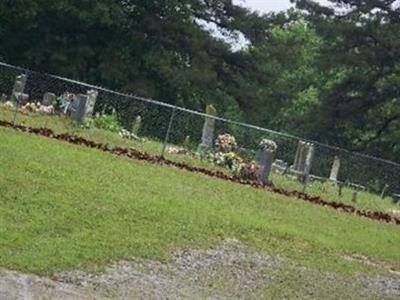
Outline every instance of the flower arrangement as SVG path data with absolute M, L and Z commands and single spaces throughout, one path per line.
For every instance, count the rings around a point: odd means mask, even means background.
M 275 152 L 277 148 L 277 144 L 273 141 L 268 139 L 262 139 L 259 144 L 258 147 L 258 149 L 262 150 L 267 151 Z
M 215 143 L 215 145 L 217 149 L 219 152 L 223 152 L 225 153 L 234 151 L 237 147 L 237 145 L 235 137 L 229 134 L 225 133 L 226 134 L 219 135 L 216 140 Z
M 245 163 L 241 163 L 240 166 L 239 171 L 238 169 L 237 175 L 242 178 L 248 180 L 252 180 L 256 181 L 258 176 L 259 168 L 259 167 L 256 162 L 252 161 L 253 162 Z
M 30 113 L 28 112 L 37 113 L 54 114 L 55 112 L 55 110 L 53 106 L 51 105 L 47 106 L 43 105 L 38 102 L 38 103 L 31 102 L 30 104 L 29 102 L 27 103 L 18 110 L 23 113 Z
M 9 101 L 7 101 L 3 103 L 0 103 L 1 106 L 8 108 L 13 108 L 14 106 L 13 102 Z
M 76 95 L 67 91 L 57 98 L 57 103 L 60 110 L 65 114 L 68 112 L 72 103 L 72 102 L 76 100 Z
M 240 166 L 240 165 L 243 161 L 241 157 L 240 156 L 233 152 L 226 152 L 228 153 L 221 152 L 217 152 L 215 153 L 209 153 L 208 156 L 209 161 L 215 164 L 216 165 L 224 167 L 236 172 L 237 171 L 239 170 Z
M 167 147 L 167 152 L 171 154 L 188 154 L 188 150 L 186 148 L 178 146 L 171 145 Z
M 144 141 L 144 139 L 142 139 L 135 134 L 125 129 L 121 129 L 119 132 L 119 135 L 123 138 L 129 139 L 133 140 Z

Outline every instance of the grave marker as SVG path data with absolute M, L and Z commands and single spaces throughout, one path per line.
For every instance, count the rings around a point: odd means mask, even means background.
M 43 97 L 42 104 L 42 105 L 47 106 L 54 105 L 57 99 L 56 95 L 54 93 L 46 92 Z
M 257 175 L 257 179 L 262 182 L 264 183 L 268 183 L 269 182 L 269 178 L 274 160 L 274 154 L 277 148 L 277 146 L 275 142 L 271 140 L 265 139 L 264 139 L 260 142 L 256 155 L 256 162 L 259 167 L 259 170 Z
M 203 126 L 201 143 L 199 146 L 200 149 L 209 149 L 213 147 L 214 136 L 215 126 L 215 119 L 210 117 L 205 117 L 205 121 Z M 216 116 L 217 112 L 213 105 L 207 105 L 206 110 L 206 114 L 212 116 Z

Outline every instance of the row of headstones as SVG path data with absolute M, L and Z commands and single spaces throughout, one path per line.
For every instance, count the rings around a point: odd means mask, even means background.
M 304 179 L 310 175 L 315 149 L 315 146 L 311 143 L 303 141 L 299 141 L 295 156 L 294 162 L 290 169 L 291 172 L 297 175 L 301 175 Z M 211 105 L 206 106 L 206 114 L 205 121 L 203 126 L 201 142 L 199 146 L 199 150 L 210 149 L 213 147 L 215 126 L 215 118 L 217 114 L 216 109 Z M 260 168 L 258 179 L 264 182 L 267 182 L 274 163 L 274 154 L 277 149 L 269 148 L 258 149 L 256 155 L 256 161 Z M 329 179 L 334 182 L 338 182 L 338 177 L 340 166 L 340 159 L 336 156 L 335 156 Z
M 86 94 L 82 94 L 74 95 L 73 96 L 66 110 L 70 115 L 72 119 L 78 122 L 83 122 L 87 118 L 91 117 L 94 111 L 94 107 L 99 93 L 95 90 L 89 90 Z M 23 105 L 27 103 L 29 99 L 29 95 L 24 93 L 25 88 L 27 80 L 27 75 L 22 74 L 17 76 L 13 88 L 11 98 L 11 102 L 16 106 Z M 55 104 L 57 100 L 57 97 L 54 93 L 46 92 L 43 97 L 42 105 L 46 106 L 50 106 Z M 6 100 L 6 96 L 2 96 L 2 100 Z
M 311 167 L 315 149 L 313 144 L 303 141 L 299 141 L 294 161 L 293 165 L 290 170 L 294 173 L 302 174 L 302 175 L 306 176 L 310 175 Z M 333 182 L 338 182 L 338 178 L 340 167 L 341 162 L 339 157 L 335 155 L 331 170 L 329 180 Z

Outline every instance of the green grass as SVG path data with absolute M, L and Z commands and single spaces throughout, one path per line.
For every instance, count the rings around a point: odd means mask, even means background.
M 236 238 L 261 251 L 281 256 L 299 263 L 337 272 L 351 273 L 364 268 L 360 264 L 346 262 L 341 256 L 345 254 L 359 254 L 391 266 L 396 270 L 400 270 L 400 235 L 398 226 L 376 222 L 256 189 L 184 171 L 121 158 L 97 151 L 0 128 L 0 267 L 44 274 L 50 274 L 58 270 L 103 265 L 112 261 L 134 257 L 166 259 L 170 250 L 182 247 L 207 247 L 217 242 L 220 238 Z
M 17 123 L 20 124 L 35 127 L 43 127 L 50 128 L 57 133 L 63 133 L 67 132 L 95 141 L 108 144 L 112 146 L 130 147 L 155 155 L 160 155 L 163 147 L 162 142 L 148 138 L 144 142 L 120 138 L 119 134 L 95 128 L 83 128 L 76 124 L 66 117 L 33 113 L 25 114 L 19 113 L 17 117 Z M 382 199 L 377 195 L 364 191 L 358 192 L 357 202 L 352 202 L 352 198 L 354 190 L 349 188 L 344 188 L 342 196 L 338 196 L 338 187 L 329 182 L 321 183 L 323 182 L 314 181 L 309 184 L 307 188 L 307 193 L 314 196 L 320 196 L 326 200 L 341 202 L 351 205 L 364 210 L 385 212 L 400 218 L 400 214 L 393 214 L 394 210 L 400 211 L 400 203 L 396 204 L 392 202 L 391 198 Z M 191 155 L 182 155 L 166 153 L 166 158 L 177 161 L 182 161 L 191 165 L 230 173 L 229 170 L 216 166 L 206 161 L 202 161 Z M 284 189 L 302 191 L 303 187 L 299 181 L 277 174 L 273 174 L 271 178 L 275 185 Z M 0 119 L 9 120 L 13 120 L 13 111 L 0 106 Z

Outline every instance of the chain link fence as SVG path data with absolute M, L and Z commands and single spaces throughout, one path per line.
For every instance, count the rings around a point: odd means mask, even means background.
M 287 190 L 300 190 L 316 196 L 349 202 L 368 203 L 370 209 L 382 209 L 382 197 L 395 203 L 400 196 L 400 164 L 390 161 L 358 153 L 255 126 L 221 118 L 217 116 L 190 110 L 154 100 L 113 91 L 108 89 L 52 75 L 39 73 L 0 62 L 0 120 L 28 126 L 49 128 L 58 133 L 72 133 L 100 142 L 118 146 L 129 147 L 168 159 L 217 170 L 238 176 L 251 176 L 242 172 L 244 168 L 257 173 L 260 169 L 251 170 L 252 162 L 259 168 L 261 148 L 259 143 L 264 140 L 274 141 L 276 149 L 266 149 L 272 161 L 263 165 L 267 170 L 267 178 L 257 178 Z M 80 95 L 86 95 L 91 90 L 96 91 L 95 104 L 90 114 L 97 117 L 83 119 L 78 122 L 73 120 L 74 111 L 80 106 L 73 107 Z M 227 143 L 230 149 L 223 149 L 222 142 Z

